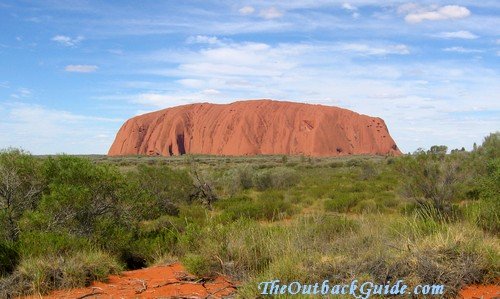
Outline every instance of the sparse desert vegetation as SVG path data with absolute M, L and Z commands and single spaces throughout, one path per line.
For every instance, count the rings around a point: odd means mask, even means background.
M 446 155 L 446 148 L 438 146 L 399 157 L 353 157 L 327 158 L 272 156 L 234 157 L 196 156 L 162 157 L 34 156 L 14 148 L 0 152 L 0 297 L 45 294 L 55 289 L 88 285 L 93 280 L 105 280 L 108 275 L 127 269 L 135 269 L 178 259 L 194 274 L 207 277 L 225 273 L 242 283 L 237 295 L 243 298 L 258 297 L 257 282 L 278 278 L 285 281 L 315 282 L 325 280 L 347 282 L 354 278 L 382 283 L 388 280 L 404 279 L 410 285 L 425 283 L 446 285 L 446 297 L 453 297 L 463 285 L 494 282 L 500 275 L 500 133 L 495 133 L 485 138 L 483 144 L 470 152 L 456 150 Z

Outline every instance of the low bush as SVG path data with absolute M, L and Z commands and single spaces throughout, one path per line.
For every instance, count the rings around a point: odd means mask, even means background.
M 283 194 L 278 191 L 266 191 L 259 195 L 256 200 L 245 196 L 223 200 L 218 207 L 225 206 L 220 217 L 226 221 L 233 221 L 239 218 L 246 218 L 258 220 L 277 220 L 292 215 L 294 211 L 292 204 L 285 200 Z
M 324 208 L 326 211 L 344 213 L 351 212 L 358 203 L 360 199 L 359 195 L 351 193 L 342 193 L 332 198 L 324 200 Z
M 248 197 L 240 197 L 238 198 L 232 198 L 224 200 L 224 203 L 227 207 L 223 209 L 221 216 L 223 220 L 229 221 L 233 221 L 239 218 L 261 219 L 263 216 L 262 209 L 257 202 L 252 199 Z
M 299 181 L 299 177 L 296 171 L 293 169 L 285 167 L 277 167 L 271 170 L 271 185 L 273 188 L 280 189 L 285 189 L 296 185 Z
M 248 165 L 244 165 L 238 167 L 232 168 L 224 172 L 221 178 L 219 179 L 220 183 L 219 183 L 224 191 L 231 196 L 243 190 L 252 188 L 254 184 L 253 179 L 254 174 L 255 170 L 252 166 Z
M 368 160 L 363 162 L 361 165 L 361 171 L 358 177 L 362 180 L 368 180 L 376 177 L 379 173 L 379 168 L 381 168 L 372 161 Z
M 14 244 L 7 242 L 0 242 L 0 277 L 7 275 L 13 272 L 18 263 L 19 259 L 19 254 L 15 247 L 14 248 Z
M 165 214 L 170 215 L 176 215 L 179 213 L 178 206 L 186 203 L 190 201 L 190 196 L 194 191 L 194 184 L 193 180 L 188 172 L 183 170 L 175 170 L 165 166 L 159 166 L 139 165 L 136 171 L 131 171 L 127 173 L 127 179 L 129 188 L 127 193 L 124 196 L 132 197 L 141 204 L 136 206 L 143 211 L 143 218 L 148 219 L 153 219 Z
M 329 163 L 328 162 L 328 166 L 332 168 L 340 168 L 345 166 L 345 163 L 341 161 L 333 161 Z
M 30 257 L 22 259 L 12 276 L 0 280 L 0 297 L 4 298 L 34 294 L 43 295 L 55 289 L 71 288 L 87 286 L 94 280 L 101 281 L 106 280 L 110 274 L 116 274 L 120 272 L 122 267 L 115 258 L 103 252 L 97 251 L 83 251 L 69 256 L 35 257 Z
M 190 253 L 183 257 L 181 260 L 185 268 L 191 273 L 198 276 L 203 277 L 208 277 L 214 275 L 217 268 L 214 264 L 214 260 L 210 257 L 199 254 L 194 254 Z
M 457 199 L 466 178 L 466 173 L 461 164 L 463 159 L 461 153 L 446 155 L 439 153 L 419 151 L 413 155 L 400 158 L 396 167 L 400 173 L 400 190 L 402 196 L 415 202 L 419 205 L 425 206 L 431 204 L 435 209 L 439 210 L 442 214 L 446 214 L 453 201 Z
M 256 189 L 261 191 L 272 188 L 279 189 L 285 189 L 294 186 L 298 183 L 299 179 L 297 172 L 293 169 L 285 167 L 277 167 L 275 168 L 258 171 L 253 175 L 253 184 L 256 188 Z
M 260 211 L 259 212 L 260 219 L 271 220 L 275 220 L 284 218 L 291 215 L 295 212 L 292 204 L 285 200 L 283 193 L 278 191 L 267 191 L 260 194 L 256 203 L 259 207 Z
M 59 232 L 46 232 L 35 230 L 26 231 L 21 234 L 19 242 L 19 251 L 24 256 L 31 256 L 36 257 L 51 256 L 66 255 L 84 249 L 91 249 L 91 241 L 87 238 L 78 237 L 63 231 Z

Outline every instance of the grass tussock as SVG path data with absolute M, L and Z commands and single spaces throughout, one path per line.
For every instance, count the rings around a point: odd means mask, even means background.
M 4 298 L 34 294 L 38 294 L 43 295 L 55 289 L 80 287 L 87 286 L 93 281 L 105 281 L 110 274 L 118 274 L 123 268 L 112 256 L 100 251 L 78 252 L 73 255 L 65 257 L 61 256 L 57 257 L 31 257 L 22 260 L 11 276 L 0 279 L 0 297 Z

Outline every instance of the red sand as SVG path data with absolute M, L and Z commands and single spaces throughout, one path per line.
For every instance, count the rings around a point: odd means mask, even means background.
M 498 285 L 487 285 L 485 286 L 471 286 L 464 288 L 460 293 L 460 297 L 458 298 L 469 299 L 491 299 L 500 298 L 500 286 Z
M 176 298 L 208 298 L 212 299 L 219 298 L 227 298 L 226 296 L 233 294 L 236 290 L 234 285 L 223 277 L 218 277 L 212 281 L 204 282 L 186 273 L 182 265 L 178 263 L 166 266 L 153 267 L 137 270 L 124 272 L 119 276 L 111 275 L 107 283 L 95 282 L 89 287 L 78 289 L 64 290 L 56 291 L 47 296 L 43 296 L 44 299 L 75 298 Z
M 119 131 L 108 153 L 109 156 L 132 155 L 153 155 L 172 156 L 186 153 L 239 156 L 244 155 L 275 154 L 321 156 L 338 156 L 356 154 L 397 155 L 401 154 L 382 119 L 359 114 L 350 110 L 329 106 L 267 100 L 251 100 L 222 105 L 205 103 L 194 104 L 174 107 L 134 117 L 125 122 Z

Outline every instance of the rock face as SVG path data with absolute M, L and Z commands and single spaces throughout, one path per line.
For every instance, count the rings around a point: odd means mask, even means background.
M 126 121 L 117 134 L 116 138 L 109 151 L 109 156 L 130 155 L 160 155 L 167 156 L 187 154 L 240 155 L 277 154 L 319 156 L 335 156 L 357 154 L 396 155 L 401 154 L 382 119 L 359 114 L 349 110 L 328 106 L 268 100 L 252 100 L 248 101 L 240 101 L 229 104 L 217 104 L 201 103 L 174 107 L 134 117 Z

